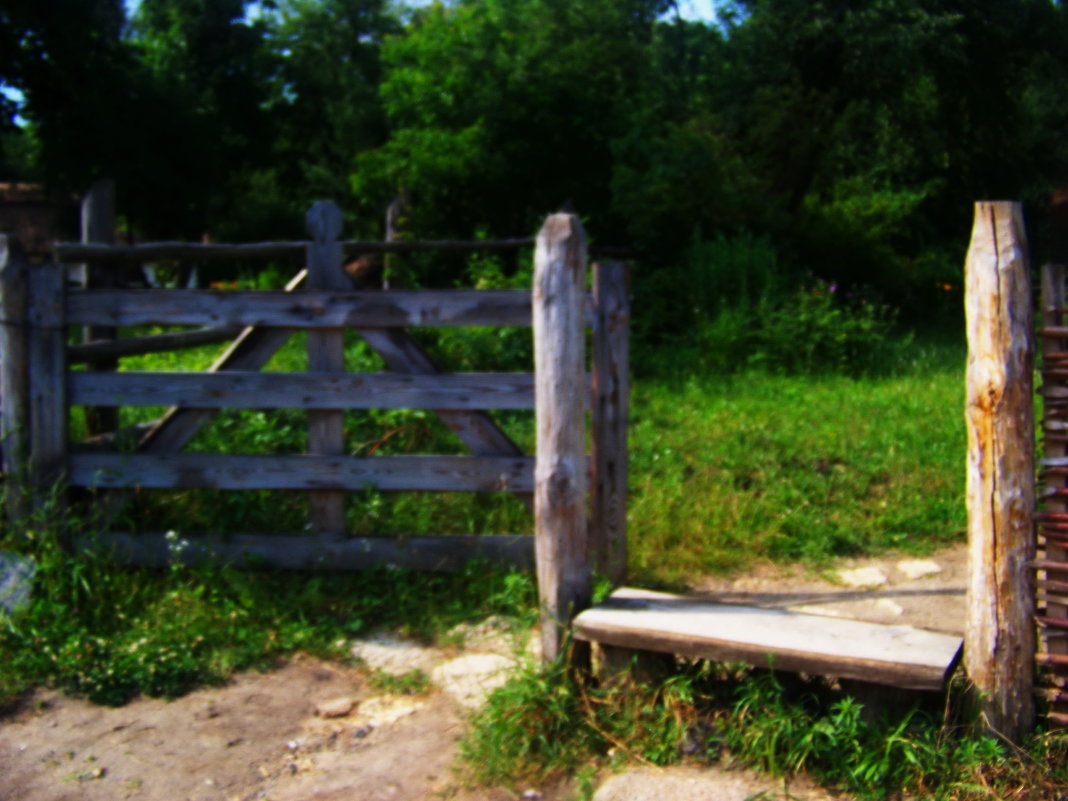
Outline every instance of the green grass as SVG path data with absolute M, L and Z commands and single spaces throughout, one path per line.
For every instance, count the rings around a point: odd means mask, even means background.
M 866 378 L 838 376 L 777 376 L 757 372 L 725 376 L 701 376 L 679 381 L 659 379 L 638 380 L 634 388 L 631 430 L 631 501 L 629 523 L 632 572 L 643 581 L 678 583 L 700 573 L 738 571 L 758 561 L 819 565 L 832 558 L 876 553 L 890 549 L 922 552 L 961 538 L 964 530 L 964 354 L 959 348 L 947 346 L 918 353 L 916 362 L 906 361 L 897 375 Z
M 963 705 L 954 691 L 945 710 L 924 708 L 921 704 L 884 710 L 881 714 L 864 715 L 860 704 L 823 680 L 800 681 L 788 691 L 772 671 L 717 664 L 680 665 L 676 674 L 659 681 L 635 681 L 625 675 L 596 682 L 558 663 L 545 668 L 532 665 L 490 696 L 460 745 L 470 781 L 518 787 L 572 775 L 589 789 L 596 774 L 627 764 L 751 766 L 788 780 L 802 771 L 825 786 L 846 792 L 858 799 L 924 798 L 951 801 L 1006 799 L 1062 799 L 1068 784 L 1068 738 L 1038 733 L 1019 750 L 963 726 L 954 716 Z

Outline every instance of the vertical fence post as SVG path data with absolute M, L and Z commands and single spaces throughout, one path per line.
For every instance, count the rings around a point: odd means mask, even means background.
M 987 730 L 1018 743 L 1034 723 L 1033 678 L 1034 661 L 1033 578 L 1030 563 L 1034 557 L 1034 460 L 1032 302 L 1026 240 L 1020 203 L 980 202 L 975 205 L 975 218 L 965 271 L 968 351 L 966 416 L 968 440 L 967 488 L 969 561 L 964 666 L 978 693 L 980 708 Z
M 115 182 L 110 179 L 101 179 L 94 183 L 83 200 L 81 208 L 81 239 L 87 243 L 114 244 L 115 216 Z M 93 435 L 118 430 L 119 409 L 114 407 L 86 407 L 85 412 L 87 433 Z M 82 283 L 85 289 L 100 288 L 113 288 L 116 284 L 116 265 L 102 263 L 90 263 L 81 266 L 84 277 Z M 83 332 L 83 341 L 113 340 L 116 336 L 116 329 L 112 326 L 86 326 Z M 113 371 L 118 369 L 118 360 L 112 359 L 87 364 L 87 369 L 97 371 Z
M 307 229 L 313 241 L 307 245 L 307 288 L 314 291 L 350 291 L 352 286 L 343 269 L 343 248 L 338 240 L 342 231 L 343 217 L 337 205 L 329 201 L 320 201 L 313 204 L 306 217 Z M 339 410 L 309 411 L 309 453 L 339 457 L 345 454 L 344 412 Z M 340 372 L 344 370 L 344 329 L 308 330 L 308 372 Z M 331 490 L 309 491 L 310 520 L 315 531 L 332 537 L 343 537 L 346 531 L 344 492 Z
M 1068 516 L 1068 475 L 1064 469 L 1068 464 L 1068 392 L 1065 387 L 1064 372 L 1068 365 L 1068 337 L 1059 338 L 1044 336 L 1041 344 L 1043 355 L 1043 388 L 1045 415 L 1043 423 L 1043 484 L 1047 494 L 1039 524 L 1039 535 L 1046 534 L 1041 546 L 1044 550 L 1043 570 L 1036 576 L 1036 587 L 1042 591 L 1046 617 L 1059 620 L 1068 619 L 1068 607 L 1064 591 L 1068 586 L 1068 545 L 1063 542 L 1063 525 Z M 1060 330 L 1066 304 L 1065 289 L 1066 273 L 1064 264 L 1044 264 L 1041 273 L 1041 327 L 1046 330 Z M 1068 639 L 1058 636 L 1044 636 L 1042 650 L 1048 655 L 1068 660 Z M 1048 718 L 1063 725 L 1068 722 L 1064 706 L 1065 698 L 1063 692 L 1059 692 L 1047 714 Z M 1055 665 L 1054 670 L 1063 676 L 1066 671 L 1064 665 Z M 1047 373 L 1060 373 L 1055 378 Z
M 586 510 L 588 476 L 584 424 L 588 395 L 585 377 L 585 322 L 586 235 L 577 216 L 566 214 L 549 215 L 537 237 L 533 294 L 533 328 L 536 380 L 535 548 L 541 612 L 541 637 L 544 660 L 551 661 L 560 656 L 566 628 L 573 616 L 590 604 L 591 576 Z
M 10 523 L 16 524 L 25 519 L 29 511 L 29 499 L 26 493 L 29 425 L 28 313 L 28 266 L 17 238 L 0 235 L 0 453 L 4 478 L 5 509 Z
M 30 309 L 29 356 L 30 422 L 30 452 L 29 465 L 36 505 L 39 509 L 50 497 L 64 477 L 68 447 L 68 412 L 66 402 L 66 329 L 64 322 L 65 290 L 63 265 L 53 262 L 32 266 L 29 277 Z M 62 505 L 62 496 L 56 500 Z
M 615 262 L 594 262 L 593 269 L 594 318 L 592 352 L 593 405 L 592 410 L 592 486 L 589 540 L 594 569 L 617 585 L 625 581 L 627 562 L 627 481 L 628 473 L 627 420 L 629 412 L 629 325 L 628 270 L 626 264 Z

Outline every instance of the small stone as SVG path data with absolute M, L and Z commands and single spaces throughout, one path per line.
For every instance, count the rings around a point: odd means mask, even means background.
M 356 700 L 350 697 L 339 697 L 319 703 L 316 707 L 316 714 L 321 717 L 328 718 L 344 717 L 350 714 L 357 704 Z
M 876 605 L 881 609 L 895 616 L 903 614 L 904 610 L 901 606 L 892 600 L 887 598 L 883 598 L 876 601 Z
M 839 580 L 844 584 L 851 587 L 860 588 L 880 586 L 889 582 L 886 575 L 879 567 L 860 567 L 856 568 L 839 570 L 837 574 Z
M 542 792 L 532 789 L 528 789 L 523 792 L 521 797 L 526 801 L 541 801 L 544 797 Z
M 909 579 L 917 579 L 936 574 L 942 572 L 942 567 L 937 563 L 931 560 L 904 560 L 897 563 L 896 568 Z

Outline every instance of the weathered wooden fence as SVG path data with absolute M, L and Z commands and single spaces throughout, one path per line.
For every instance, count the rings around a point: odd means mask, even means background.
M 492 243 L 341 242 L 341 213 L 332 203 L 318 203 L 307 214 L 311 241 L 236 245 L 153 244 L 130 246 L 90 243 L 57 245 L 55 262 L 30 266 L 22 259 L 16 242 L 0 236 L 0 419 L 8 513 L 18 521 L 57 486 L 123 490 L 135 488 L 287 489 L 308 491 L 311 533 L 266 535 L 235 534 L 191 540 L 182 558 L 213 556 L 234 563 L 305 569 L 356 569 L 386 562 L 421 569 L 450 569 L 476 556 L 522 564 L 536 557 L 545 620 L 544 643 L 548 658 L 559 652 L 562 624 L 589 602 L 591 570 L 619 579 L 625 567 L 627 373 L 629 318 L 626 267 L 616 262 L 593 264 L 593 293 L 586 292 L 586 238 L 577 217 L 559 213 L 548 218 L 536 241 L 534 291 L 358 291 L 343 269 L 346 254 L 523 245 L 529 239 Z M 495 491 L 515 493 L 535 510 L 535 535 L 349 537 L 345 529 L 344 493 L 372 486 L 380 490 Z M 101 273 L 118 265 L 161 259 L 261 259 L 304 255 L 307 267 L 284 291 L 152 290 L 116 288 Z M 536 373 L 445 373 L 404 329 L 408 326 L 533 326 Z M 466 456 L 348 456 L 345 451 L 343 417 L 345 409 L 414 408 L 433 410 L 473 453 Z M 308 453 L 274 456 L 181 452 L 206 421 L 221 408 L 301 408 L 309 413 Z M 227 338 L 235 340 L 207 372 L 137 372 L 114 369 L 123 356 L 187 347 Z M 108 532 L 100 541 L 121 561 L 161 565 L 171 558 L 166 536 Z M 122 405 L 171 407 L 141 434 L 133 453 L 105 449 L 118 419 L 111 411 Z M 538 454 L 529 457 L 496 425 L 484 409 L 535 409 Z M 344 330 L 354 328 L 385 361 L 388 373 L 346 373 L 342 347 Z M 298 330 L 308 331 L 308 373 L 260 373 L 273 354 Z M 70 406 L 110 410 L 94 417 L 93 449 L 69 442 Z M 198 330 L 117 339 L 121 326 L 203 326 Z M 68 288 L 64 264 L 90 264 L 88 288 Z M 93 331 L 89 342 L 69 346 L 73 326 Z M 586 328 L 592 329 L 590 372 L 586 369 Z M 592 453 L 586 453 L 588 412 Z

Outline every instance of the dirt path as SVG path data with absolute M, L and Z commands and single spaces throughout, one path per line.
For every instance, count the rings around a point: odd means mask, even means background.
M 463 789 L 451 771 L 466 716 L 482 694 L 504 676 L 514 657 L 515 643 L 501 640 L 489 625 L 462 631 L 468 651 L 440 651 L 386 638 L 357 645 L 360 654 L 372 668 L 401 673 L 418 666 L 431 675 L 437 688 L 418 696 L 392 696 L 374 692 L 367 684 L 368 673 L 302 657 L 269 674 L 240 674 L 223 687 L 200 690 L 172 702 L 144 698 L 119 709 L 99 707 L 49 691 L 38 691 L 0 723 L 0 801 L 114 801 L 121 798 L 142 801 L 423 801 L 511 801 L 517 796 L 502 789 Z M 705 580 L 693 589 L 726 600 L 958 631 L 963 620 L 964 552 L 961 546 L 934 555 L 925 567 L 903 557 L 844 564 L 837 583 L 776 569 L 733 580 Z M 683 768 L 610 779 L 594 800 L 664 798 L 656 788 L 672 787 L 677 799 L 731 799 L 784 797 L 774 780 L 738 773 Z M 567 787 L 534 787 L 519 796 L 534 801 L 566 801 L 572 794 Z M 788 797 L 799 799 L 827 798 L 817 790 L 794 784 Z M 861 583 L 856 588 L 841 584 L 841 578 Z M 339 713 L 327 718 L 316 711 Z

